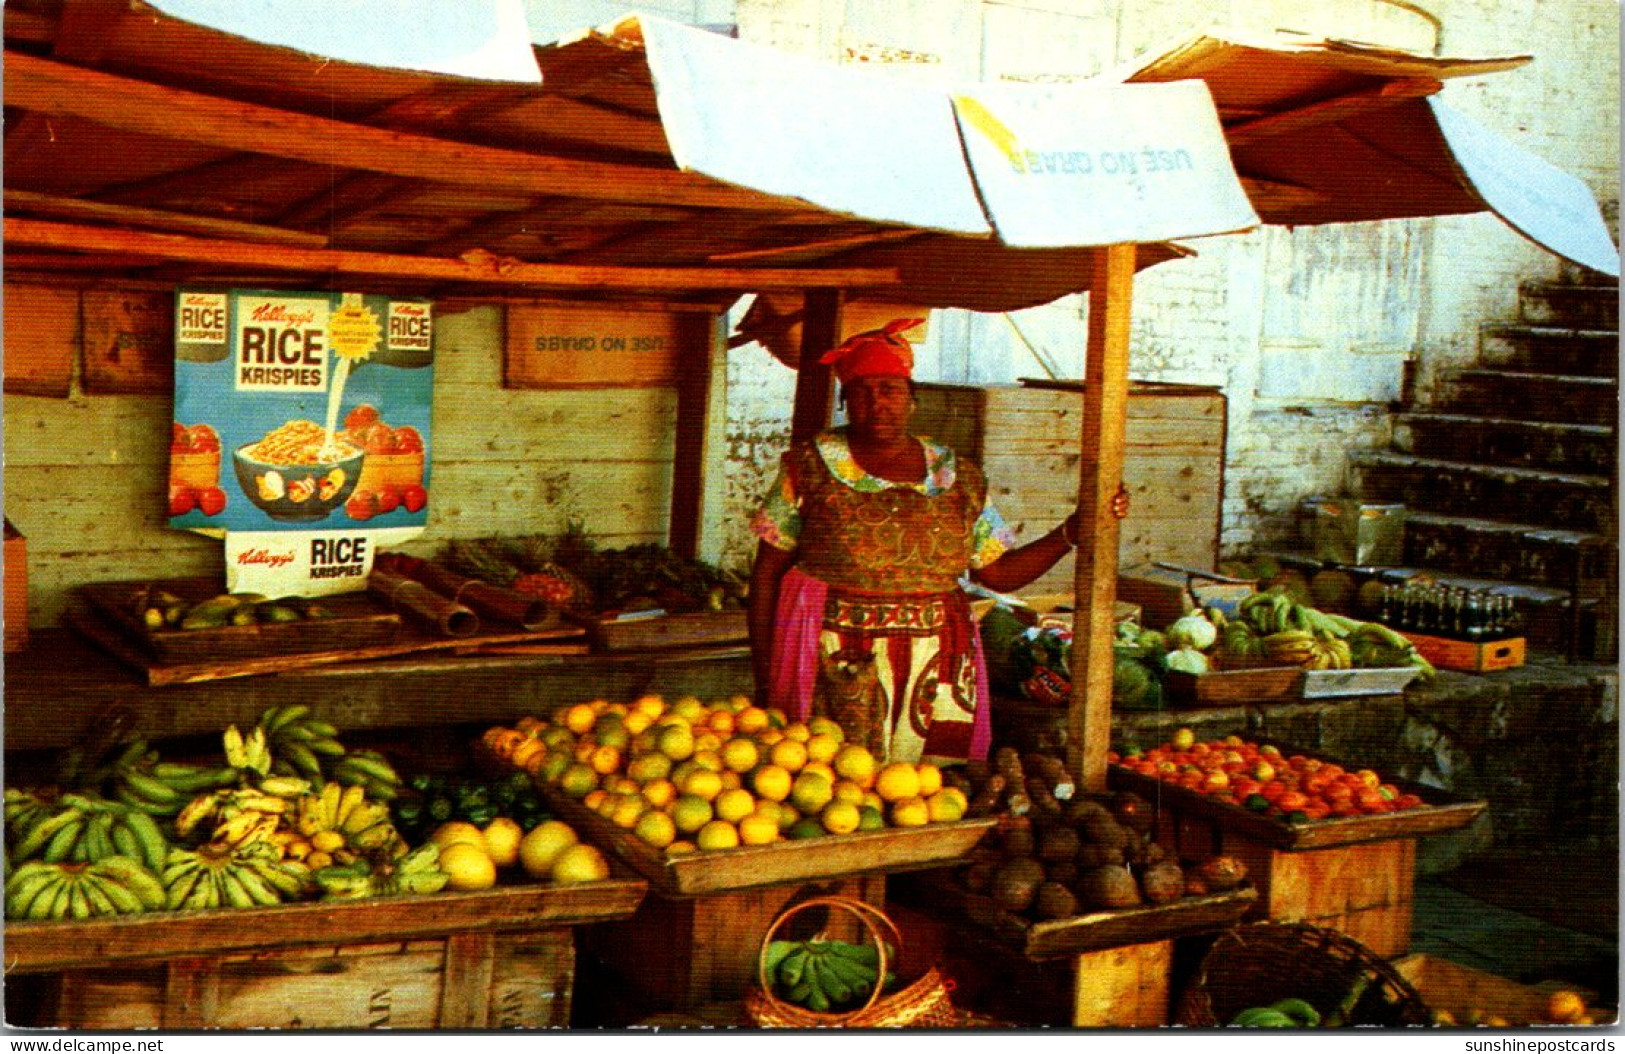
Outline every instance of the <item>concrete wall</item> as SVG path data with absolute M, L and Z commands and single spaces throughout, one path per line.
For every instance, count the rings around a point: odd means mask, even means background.
M 1397 397 L 1408 362 L 1424 395 L 1440 369 L 1473 358 L 1479 322 L 1513 317 L 1518 281 L 1562 277 L 1562 265 L 1494 217 L 1482 216 L 1265 231 L 1192 243 L 1201 256 L 1143 272 L 1136 285 L 1131 370 L 1138 379 L 1219 384 L 1231 400 L 1222 546 L 1228 553 L 1289 538 L 1300 499 L 1343 489 L 1349 450 L 1387 446 L 1391 432 L 1386 407 Z M 1420 6 L 1371 0 L 913 0 L 881 4 L 856 0 L 736 0 L 740 37 L 836 62 L 886 64 L 887 72 L 937 83 L 965 80 L 1071 80 L 1088 77 L 1207 25 L 1291 29 L 1452 55 L 1532 54 L 1536 61 L 1520 70 L 1446 85 L 1446 101 L 1587 182 L 1612 215 L 1618 196 L 1618 6 L 1611 0 L 1437 0 Z M 1069 298 L 1006 318 L 937 311 L 917 372 L 923 379 L 965 383 L 1008 382 L 1027 376 L 1081 376 L 1085 304 Z M 742 524 L 786 439 L 793 375 L 757 346 L 737 348 L 729 361 L 729 466 L 722 549 L 725 560 L 746 560 L 753 544 Z

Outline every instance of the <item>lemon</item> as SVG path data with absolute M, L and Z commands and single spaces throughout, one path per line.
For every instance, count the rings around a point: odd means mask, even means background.
M 895 802 L 917 796 L 920 792 L 918 773 L 913 765 L 903 762 L 894 762 L 882 767 L 876 777 L 875 790 L 885 802 Z
M 711 800 L 691 795 L 685 795 L 676 799 L 673 805 L 671 814 L 678 831 L 684 834 L 694 834 L 715 817 Z
M 941 790 L 925 799 L 930 822 L 952 822 L 963 818 L 965 805 L 957 800 L 945 790 Z
M 608 775 L 617 772 L 620 766 L 622 753 L 619 747 L 610 745 L 601 745 L 593 751 L 588 766 L 599 775 Z
M 859 806 L 847 801 L 833 801 L 822 810 L 819 817 L 823 828 L 831 834 L 847 834 L 857 830 L 861 821 Z
M 676 839 L 677 831 L 673 818 L 661 811 L 650 810 L 639 816 L 633 830 L 635 836 L 651 846 L 661 850 L 673 843 Z
M 626 715 L 624 722 L 625 731 L 630 735 L 635 736 L 643 732 L 652 725 L 654 719 L 651 715 L 635 710 Z
M 457 820 L 444 822 L 431 833 L 429 840 L 434 843 L 443 847 L 460 842 L 476 846 L 484 852 L 485 846 L 484 834 L 479 827 L 466 821 Z M 321 845 L 315 848 L 322 849 Z
M 915 767 L 919 785 L 918 795 L 928 798 L 942 789 L 943 783 L 941 770 L 936 765 L 929 763 L 921 763 Z
M 793 840 L 799 840 L 825 836 L 827 832 L 816 818 L 804 817 L 796 820 L 784 833 L 786 837 Z
M 657 779 L 644 784 L 640 792 L 642 797 L 654 808 L 663 808 L 671 804 L 677 798 L 677 790 L 675 784 L 669 779 Z
M 767 711 L 752 705 L 745 705 L 736 714 L 735 728 L 737 732 L 745 734 L 754 734 L 769 728 L 769 717 Z
M 564 850 L 555 861 L 550 876 L 554 882 L 561 884 L 574 884 L 606 880 L 610 874 L 609 866 L 601 851 L 591 844 L 578 842 Z
M 809 761 L 813 762 L 830 763 L 840 749 L 842 744 L 839 739 L 826 733 L 820 733 L 810 736 L 805 745 Z
M 572 732 L 578 734 L 584 734 L 594 727 L 598 714 L 587 702 L 568 707 L 563 716 L 564 725 Z
M 758 797 L 774 801 L 782 801 L 789 796 L 793 778 L 788 770 L 778 765 L 769 763 L 757 769 L 752 776 L 752 786 Z
M 490 888 L 496 883 L 497 867 L 482 846 L 466 842 L 454 842 L 441 848 L 439 858 L 439 867 L 448 874 L 447 888 L 459 891 L 476 891 Z
M 802 773 L 796 777 L 792 785 L 790 800 L 802 814 L 815 817 L 833 798 L 833 787 L 830 781 L 818 773 Z
M 1172 739 L 1172 744 L 1176 750 L 1188 750 L 1196 743 L 1195 731 L 1188 727 L 1181 727 L 1174 732 Z
M 801 769 L 801 773 L 814 773 L 821 776 L 832 785 L 836 782 L 837 776 L 829 762 L 810 760 Z
M 634 828 L 639 820 L 649 809 L 647 802 L 638 794 L 629 794 L 621 797 L 609 815 L 610 821 L 617 826 L 629 830 Z
M 784 734 L 786 738 L 800 742 L 804 744 L 809 740 L 812 734 L 807 724 L 800 722 L 794 722 L 784 726 Z
M 628 777 L 642 784 L 659 779 L 663 779 L 670 775 L 673 765 L 673 760 L 663 753 L 645 753 L 635 757 L 628 763 L 626 773 Z
M 715 772 L 722 772 L 725 768 L 717 747 L 697 747 L 689 761 L 692 766 Z
M 924 800 L 916 796 L 911 796 L 892 802 L 890 812 L 890 823 L 897 827 L 916 827 L 923 826 L 930 822 L 929 807 Z
M 578 761 L 570 764 L 559 777 L 559 786 L 566 795 L 575 799 L 581 799 L 598 786 L 598 774 L 589 766 Z
M 695 747 L 695 738 L 691 728 L 682 724 L 667 725 L 658 733 L 657 750 L 673 762 L 684 761 L 693 755 Z
M 792 773 L 798 772 L 808 761 L 808 753 L 804 743 L 787 736 L 772 745 L 769 752 L 769 762 Z
M 692 725 L 704 722 L 707 711 L 705 705 L 696 697 L 689 695 L 680 698 L 671 705 L 670 711 L 688 721 Z
M 521 825 L 511 817 L 499 816 L 492 819 L 482 830 L 484 845 L 488 854 L 499 868 L 511 866 L 517 862 L 519 847 L 525 833 Z
M 749 791 L 739 788 L 722 791 L 712 803 L 717 818 L 735 824 L 755 811 L 756 801 Z
M 880 808 L 866 804 L 859 807 L 860 820 L 858 829 L 864 831 L 883 829 L 886 825 L 884 814 Z
M 740 843 L 740 834 L 733 824 L 723 820 L 712 820 L 704 825 L 698 832 L 695 839 L 697 847 L 701 850 L 713 850 L 737 847 Z
M 834 800 L 846 802 L 856 805 L 860 805 L 864 802 L 865 792 L 858 784 L 846 779 L 839 779 L 833 784 Z
M 721 781 L 722 790 L 725 791 L 744 787 L 744 778 L 740 773 L 725 769 L 718 774 Z
M 675 856 L 691 854 L 697 851 L 697 847 L 692 841 L 684 840 L 676 840 L 666 847 L 665 851 L 668 856 Z
M 839 723 L 826 716 L 813 716 L 807 722 L 807 727 L 812 735 L 820 735 L 833 737 L 838 742 L 845 742 L 845 732 Z
M 649 693 L 636 698 L 631 705 L 631 710 L 645 715 L 652 720 L 659 718 L 666 712 L 666 703 L 661 695 L 653 693 Z
M 862 745 L 850 743 L 841 746 L 831 763 L 837 775 L 867 789 L 872 785 L 878 769 L 878 765 L 872 753 Z
M 578 834 L 567 824 L 554 818 L 540 823 L 524 836 L 519 845 L 519 863 L 527 875 L 536 878 L 545 878 L 550 874 L 553 864 L 562 851 L 579 841 Z

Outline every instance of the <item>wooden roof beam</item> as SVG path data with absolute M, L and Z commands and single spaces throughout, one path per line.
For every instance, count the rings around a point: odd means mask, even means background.
M 416 179 L 584 199 L 666 203 L 691 207 L 767 211 L 784 210 L 787 202 L 683 172 L 566 159 L 380 128 L 206 95 L 73 66 L 9 50 L 5 54 L 4 104 L 52 115 L 75 115 L 112 128 L 168 139 L 183 137 L 193 143 L 335 167 L 384 173 Z
M 1224 133 L 1231 148 L 1244 147 L 1266 139 L 1302 131 L 1308 128 L 1371 112 L 1409 100 L 1433 94 L 1442 89 L 1442 83 L 1434 78 L 1414 77 L 1387 81 L 1376 88 L 1350 93 L 1294 109 L 1271 114 L 1226 127 Z
M 622 267 L 533 264 L 479 252 L 460 259 L 292 247 L 7 217 L 3 223 L 6 247 L 126 254 L 269 272 L 291 272 L 463 282 L 516 287 L 656 291 L 759 290 L 889 286 L 899 284 L 898 272 L 892 268 L 779 269 Z

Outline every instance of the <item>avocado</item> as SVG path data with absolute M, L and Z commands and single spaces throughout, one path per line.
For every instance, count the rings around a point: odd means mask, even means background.
M 1059 882 L 1046 881 L 1039 888 L 1036 896 L 1034 908 L 1038 917 L 1042 919 L 1056 919 L 1070 917 L 1078 914 L 1078 902 L 1071 890 Z
M 1032 904 L 1039 888 L 1045 878 L 1042 864 L 1030 857 L 1017 857 L 1006 861 L 995 870 L 989 886 L 989 894 L 1000 906 L 1013 913 L 1024 913 Z
M 1131 872 L 1123 865 L 1108 865 L 1085 872 L 1080 876 L 1077 890 L 1080 901 L 1087 907 L 1104 910 L 1114 910 L 1139 906 L 1142 902 L 1138 886 Z

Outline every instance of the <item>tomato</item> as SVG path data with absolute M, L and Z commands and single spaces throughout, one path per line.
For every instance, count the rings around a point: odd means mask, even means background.
M 367 454 L 391 454 L 397 452 L 394 430 L 379 420 L 358 430 L 355 434 L 355 439 Z
M 352 519 L 360 521 L 370 520 L 376 512 L 377 507 L 375 495 L 371 492 L 355 492 L 347 501 L 345 507 L 346 512 Z
M 1401 794 L 1393 803 L 1396 809 L 1411 809 L 1421 807 L 1424 803 L 1423 799 L 1419 796 L 1414 794 Z
M 171 452 L 178 453 L 188 452 L 188 440 L 189 434 L 185 425 L 175 421 L 172 425 Z
M 1263 783 L 1259 792 L 1264 798 L 1272 804 L 1276 803 L 1284 794 L 1288 793 L 1289 789 L 1284 783 L 1273 781 Z
M 217 451 L 221 448 L 218 436 L 212 427 L 207 424 L 201 423 L 192 426 L 188 431 L 189 449 L 194 452 Z
M 1258 793 L 1262 785 L 1259 781 L 1245 776 L 1231 779 L 1231 785 L 1234 792 L 1239 798 L 1245 799 Z
M 400 490 L 392 486 L 385 486 L 375 494 L 376 508 L 376 514 L 383 515 L 394 511 L 401 506 Z
M 1302 812 L 1312 821 L 1324 819 L 1331 813 L 1331 809 L 1324 801 L 1312 800 L 1303 806 Z
M 1277 797 L 1274 803 L 1277 807 L 1288 813 L 1303 810 L 1305 805 L 1309 802 L 1308 796 L 1299 791 L 1289 790 Z
M 1260 782 L 1268 782 L 1276 776 L 1276 768 L 1267 761 L 1259 760 L 1253 765 L 1252 777 Z
M 169 515 L 173 517 L 182 516 L 191 512 L 196 507 L 196 494 L 192 487 L 182 484 L 171 484 L 169 488 Z
M 196 499 L 198 508 L 204 515 L 212 517 L 217 515 L 224 510 L 227 504 L 227 497 L 224 491 L 218 486 L 209 486 L 197 491 Z
M 378 421 L 380 417 L 378 410 L 369 404 L 362 403 L 356 406 L 345 417 L 344 426 L 347 431 L 357 432 Z
M 1231 787 L 1229 775 L 1222 770 L 1215 770 L 1207 773 L 1203 783 L 1204 788 L 1210 792 L 1227 790 Z
M 1380 785 L 1381 779 L 1379 775 L 1372 770 L 1368 769 L 1362 769 L 1355 774 L 1359 780 L 1369 786 L 1374 788 Z
M 424 445 L 420 434 L 413 426 L 403 425 L 395 430 L 395 441 L 397 452 L 404 453 L 412 453 L 424 451 Z

